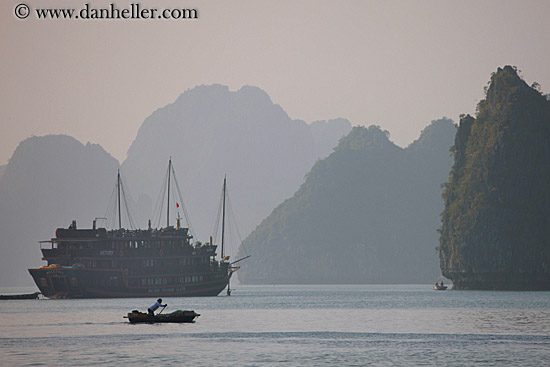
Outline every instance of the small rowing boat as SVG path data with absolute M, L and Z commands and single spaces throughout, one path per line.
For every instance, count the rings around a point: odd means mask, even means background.
M 130 323 L 193 323 L 196 317 L 200 316 L 200 314 L 187 310 L 178 310 L 171 313 L 165 314 L 150 315 L 146 313 L 141 312 L 137 310 L 133 310 L 133 311 L 124 316 L 123 317 L 128 319 Z
M 40 294 L 42 293 L 38 292 L 33 292 L 35 293 L 25 294 L 5 295 L 0 295 L 0 300 L 12 300 L 31 299 L 38 299 Z

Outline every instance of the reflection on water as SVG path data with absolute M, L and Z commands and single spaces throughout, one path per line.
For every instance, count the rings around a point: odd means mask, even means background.
M 435 292 L 427 286 L 239 286 L 231 297 L 179 298 L 165 298 L 168 309 L 193 309 L 202 314 L 195 324 L 130 325 L 122 316 L 132 309 L 145 309 L 152 300 L 146 299 L 0 301 L 0 354 L 8 365 L 30 365 L 40 362 L 49 365 L 140 364 L 181 365 L 182 361 L 192 361 L 191 365 L 269 365 L 277 362 L 286 365 L 379 365 L 412 364 L 435 365 L 544 365 L 550 354 L 550 292 L 475 292 L 457 291 Z

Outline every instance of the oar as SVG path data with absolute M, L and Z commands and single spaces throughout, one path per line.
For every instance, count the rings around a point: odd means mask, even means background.
M 161 314 L 163 312 L 167 305 L 165 306 L 164 306 L 162 310 L 157 314 L 157 316 Z

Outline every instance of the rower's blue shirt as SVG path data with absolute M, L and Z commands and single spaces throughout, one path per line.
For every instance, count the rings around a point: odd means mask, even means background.
M 149 310 L 155 311 L 156 310 L 160 307 L 163 306 L 162 304 L 157 301 L 158 302 L 154 302 L 156 303 L 150 307 Z

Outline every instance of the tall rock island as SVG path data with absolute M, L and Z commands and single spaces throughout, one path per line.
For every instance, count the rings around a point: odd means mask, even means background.
M 462 116 L 452 151 L 455 159 L 444 193 L 445 208 L 442 214 L 442 224 L 440 240 L 440 264 L 443 275 L 453 280 L 454 289 L 543 290 L 550 290 L 550 102 L 534 87 L 530 87 L 519 77 L 516 68 L 506 66 L 492 75 L 485 99 L 479 103 L 476 117 Z

